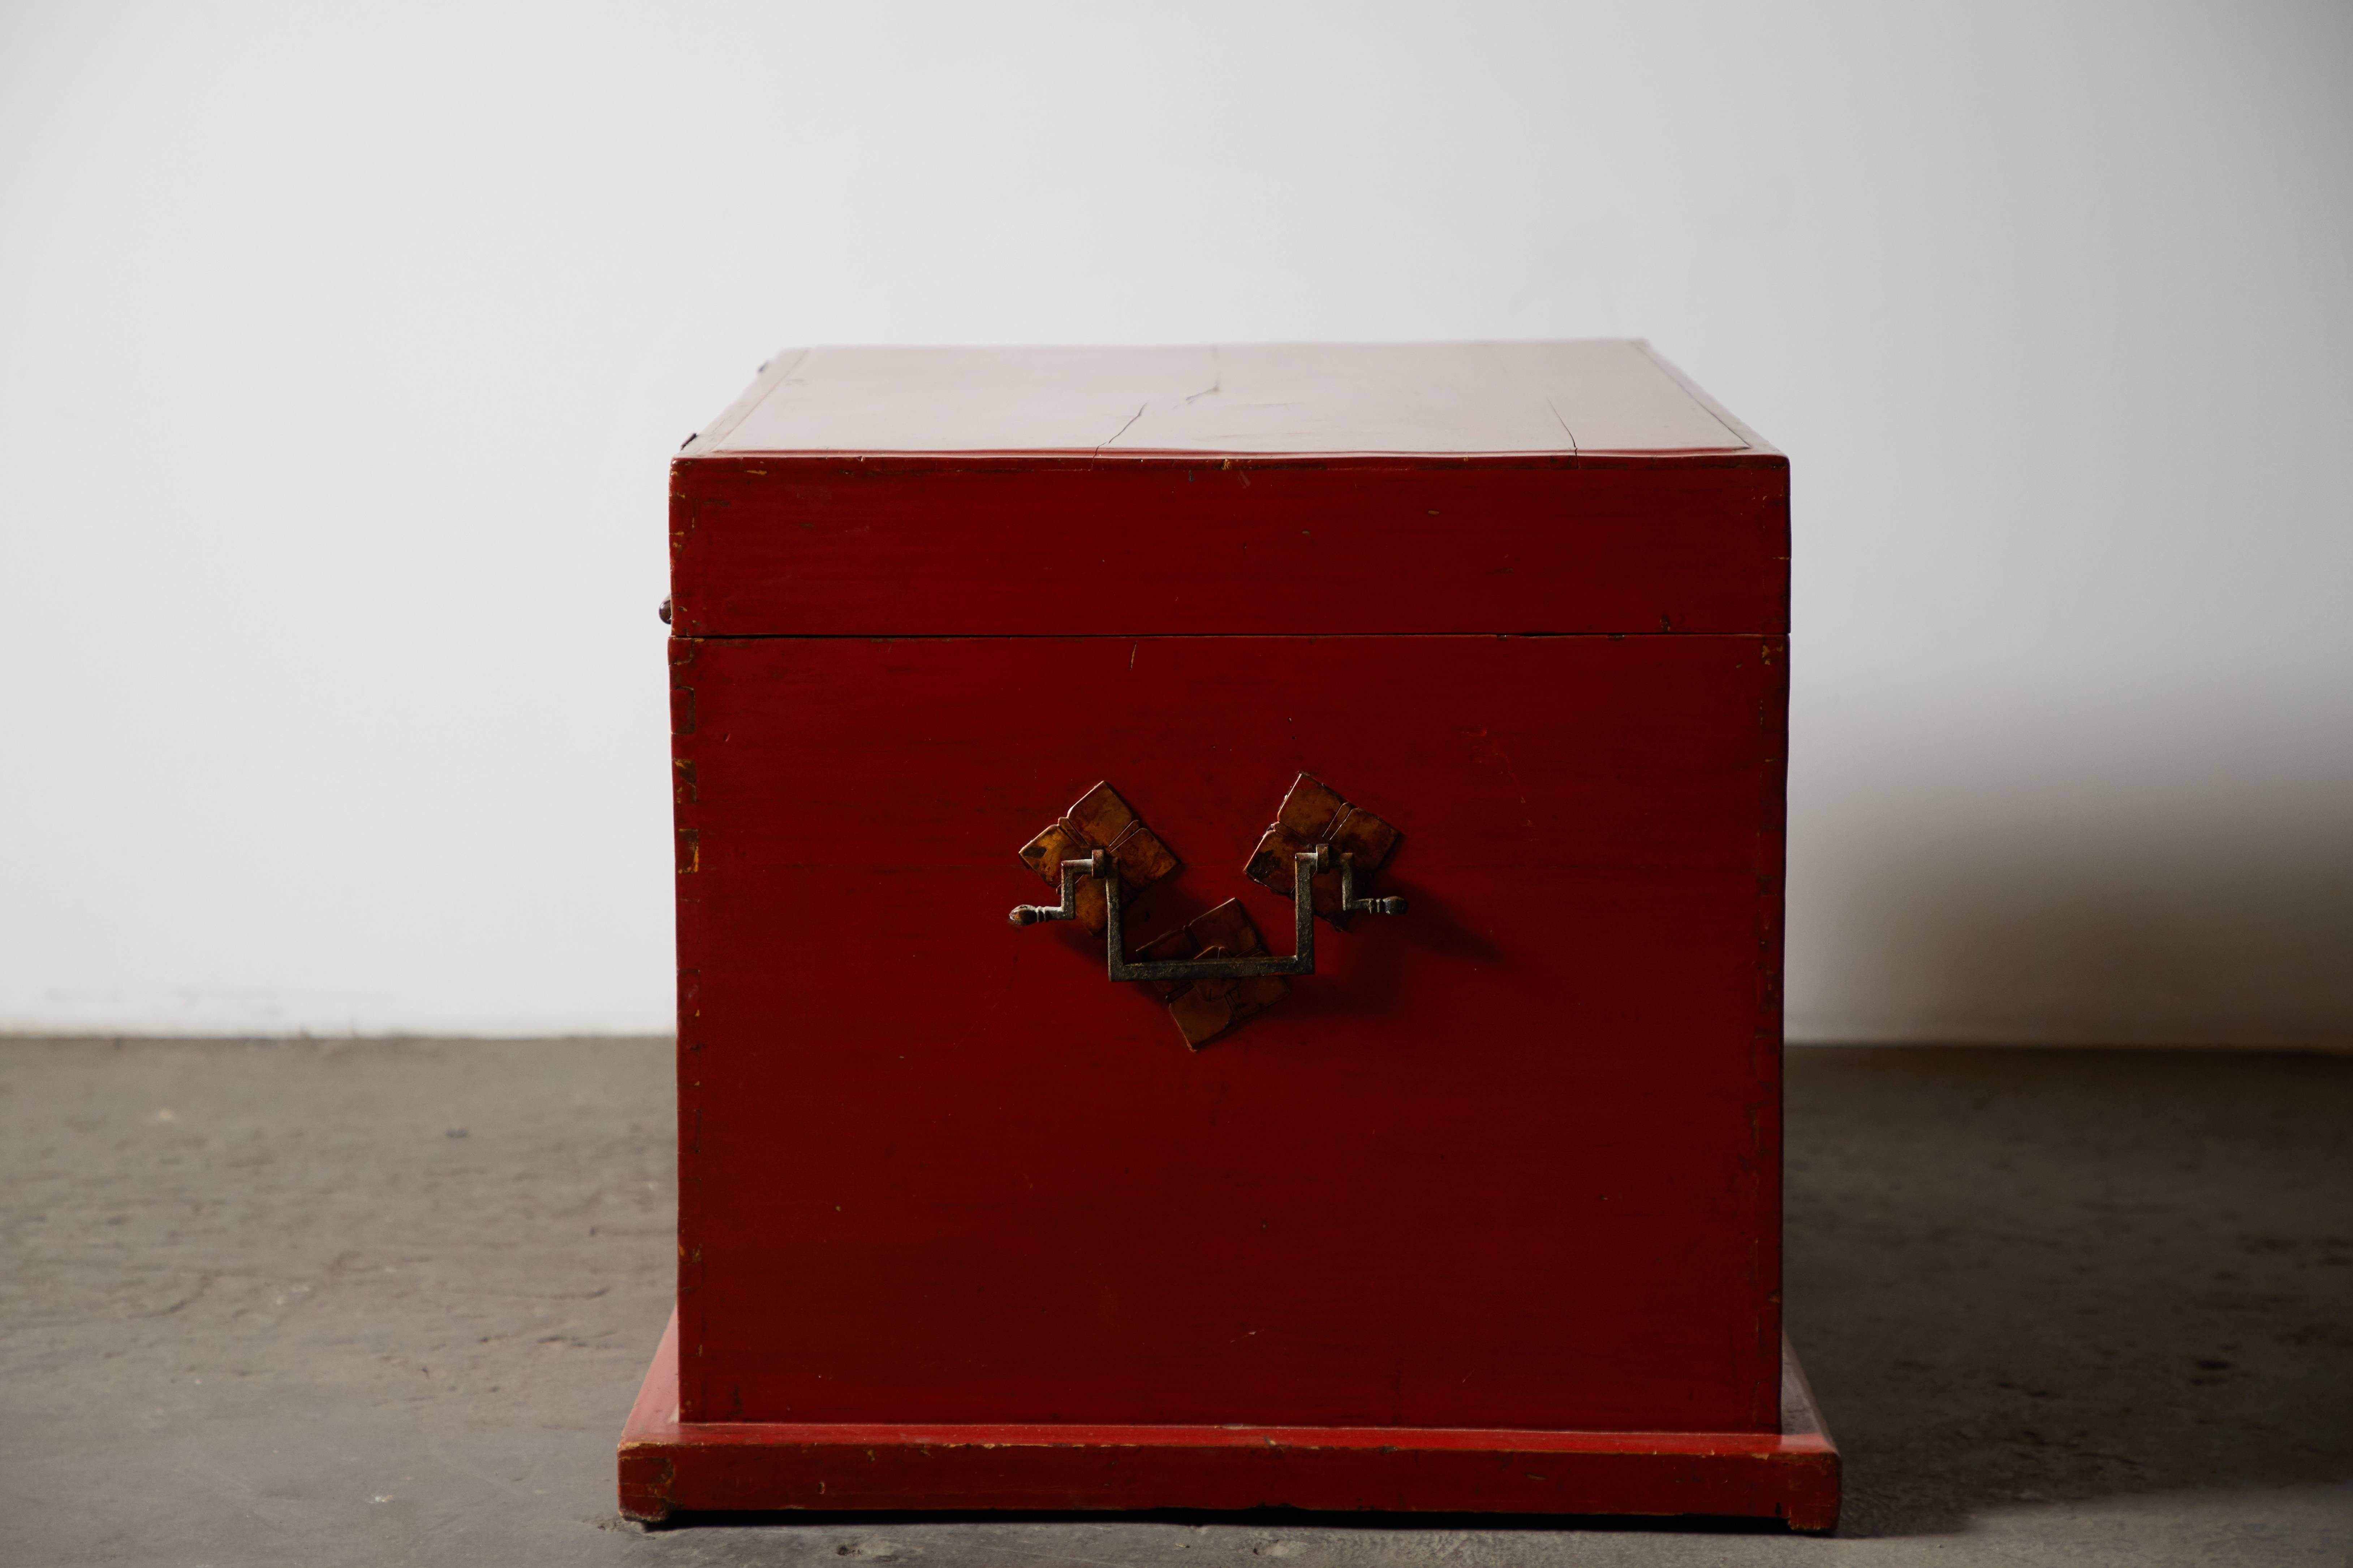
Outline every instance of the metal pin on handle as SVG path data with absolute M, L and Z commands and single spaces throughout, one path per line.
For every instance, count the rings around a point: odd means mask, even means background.
M 1386 915 L 1402 915 L 1408 911 L 1408 900 L 1402 897 L 1395 896 L 1358 899 L 1355 891 L 1353 855 L 1344 852 L 1341 856 L 1341 908 L 1344 912 L 1358 912 Z
M 1085 860 L 1065 860 L 1060 863 L 1060 902 L 1059 906 L 1018 905 L 1009 911 L 1008 920 L 1014 926 L 1026 926 L 1041 921 L 1074 920 L 1077 915 L 1077 879 L 1083 874 L 1104 881 L 1110 875 L 1108 852 L 1097 849 Z

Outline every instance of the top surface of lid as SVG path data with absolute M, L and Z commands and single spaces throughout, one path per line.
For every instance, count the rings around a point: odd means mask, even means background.
M 817 348 L 780 352 L 742 398 L 682 449 L 681 458 L 756 453 L 987 453 L 1282 456 L 1420 455 L 1735 454 L 1772 449 L 1699 393 L 1640 341 L 1588 340 L 1530 342 L 1124 348 Z

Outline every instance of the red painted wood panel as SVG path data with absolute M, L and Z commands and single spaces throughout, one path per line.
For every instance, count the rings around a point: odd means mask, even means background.
M 1714 458 L 1339 461 L 738 456 L 682 458 L 673 465 L 671 512 L 673 626 L 680 635 L 1054 635 L 1786 632 L 1789 495 L 1786 459 L 1770 452 Z
M 628 1517 L 661 1521 L 675 1510 L 1253 1508 L 1275 1506 L 1324 1510 L 1735 1515 L 1782 1519 L 1799 1530 L 1829 1530 L 1838 1522 L 1841 1464 L 1792 1358 L 1785 1359 L 1783 1426 L 1778 1433 L 1540 1432 L 1521 1430 L 1125 1426 L 680 1424 L 677 1321 L 672 1318 L 618 1446 L 618 1504 Z
M 681 770 L 681 1402 L 689 1421 L 1122 1423 L 1771 1431 L 1778 1384 L 1778 994 L 1784 646 L 1772 637 L 766 638 L 672 643 Z M 1104 980 L 1099 945 L 1063 927 L 1009 928 L 1003 910 L 1044 891 L 1013 852 L 1097 779 L 1110 779 L 1187 864 L 1133 924 L 1136 941 L 1232 896 L 1285 948 L 1289 908 L 1240 871 L 1294 773 L 1311 769 L 1405 834 L 1383 889 L 1410 895 L 1412 913 L 1320 938 L 1318 968 L 1283 1003 L 1196 1056 L 1150 995 Z M 1280 608 L 1303 580 L 1274 571 L 1256 601 Z M 954 615 L 928 597 L 884 625 Z M 859 491 L 878 531 L 892 514 L 878 491 Z M 810 534 L 861 526 L 818 508 Z

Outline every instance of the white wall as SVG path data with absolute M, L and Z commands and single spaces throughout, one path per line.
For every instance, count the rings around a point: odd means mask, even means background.
M 2353 7 L 2316 5 L 1226 6 L 437 5 L 15 4 L 0 24 L 0 1024 L 129 1029 L 659 1029 L 670 1005 L 660 626 L 664 458 L 781 342 L 1080 342 L 1644 334 L 1794 456 L 1799 542 L 1790 1003 L 1793 1034 L 1820 1037 L 2353 1039 Z

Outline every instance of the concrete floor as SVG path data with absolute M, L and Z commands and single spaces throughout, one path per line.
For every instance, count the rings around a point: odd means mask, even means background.
M 672 1192 L 667 1045 L 648 1041 L 244 1043 L 0 1040 L 0 1563 L 714 1564 L 892 1559 L 940 1564 L 1345 1563 L 2330 1563 L 2353 1559 L 2353 1057 L 1852 1048 L 1791 1053 L 1788 1322 L 1848 1461 L 1848 1520 L 1835 1539 L 1711 1525 L 1251 1515 L 1213 1518 L 725 1520 L 647 1531 L 612 1511 L 613 1441 L 667 1312 Z

